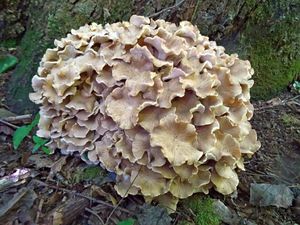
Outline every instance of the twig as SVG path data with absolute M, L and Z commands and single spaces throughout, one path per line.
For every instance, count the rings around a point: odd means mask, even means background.
M 25 115 L 15 116 L 5 117 L 7 118 L 2 118 L 4 121 L 9 122 L 18 122 L 26 120 L 29 120 L 29 122 L 32 118 L 32 114 L 27 114 Z
M 154 17 L 155 17 L 165 12 L 166 11 L 168 11 L 174 8 L 176 8 L 180 6 L 181 4 L 185 2 L 185 0 L 183 0 L 174 5 L 163 9 L 160 11 L 153 14 L 147 17 L 151 18 Z
M 270 105 L 264 106 L 257 108 L 253 109 L 256 111 L 261 111 L 265 109 L 268 109 L 273 108 L 279 106 L 283 106 L 286 104 L 284 103 L 279 103 L 281 104 Z
M 39 220 L 41 214 L 44 201 L 43 197 L 42 199 L 40 199 L 38 206 L 38 208 L 35 220 L 35 224 L 38 224 Z
M 300 103 L 296 102 L 295 100 L 300 97 L 300 95 L 296 95 L 298 96 L 294 96 L 294 97 L 281 100 L 281 101 L 282 102 L 271 105 L 262 106 L 254 109 L 256 111 L 261 111 L 265 109 L 268 109 L 279 106 L 286 106 L 284 105 L 290 106 L 292 104 L 299 105 Z
M 300 94 L 297 95 L 289 99 L 282 100 L 285 101 L 291 101 L 295 100 L 300 97 Z
M 197 0 L 196 6 L 195 7 L 191 18 L 191 22 L 195 22 L 194 21 L 196 14 L 196 13 L 198 10 L 201 0 Z
M 141 168 L 142 167 L 140 167 L 137 174 L 134 178 L 130 185 L 126 191 L 126 192 L 118 203 L 111 212 L 108 217 L 106 221 L 105 225 L 107 225 L 110 219 L 116 210 L 124 199 L 125 197 L 128 193 L 133 184 L 138 176 L 140 172 Z
M 1 119 L 0 120 L 0 125 L 1 123 L 14 129 L 16 129 L 20 128 L 20 127 L 5 121 Z M 31 139 L 33 137 L 31 135 L 27 135 L 26 137 Z
M 1 123 L 15 129 L 18 129 L 20 127 L 18 126 L 17 126 L 13 124 L 12 124 L 9 122 L 5 121 L 1 119 L 0 118 L 0 123 Z
M 97 213 L 92 210 L 88 208 L 85 208 L 85 210 L 92 214 L 99 220 L 101 225 L 104 225 L 104 221 L 102 219 Z
M 300 103 L 297 102 L 293 100 L 286 103 L 286 105 L 291 109 L 297 112 L 298 113 L 300 113 L 300 109 L 297 109 L 300 107 L 296 107 L 299 106 L 300 106 Z M 295 104 L 296 106 L 294 106 Z
M 57 186 L 51 185 L 41 181 L 37 180 L 34 179 L 33 182 L 45 187 L 47 187 L 58 190 L 71 194 L 72 194 L 79 197 L 85 198 L 93 202 L 95 202 L 106 206 L 111 208 L 115 208 L 115 206 L 107 202 L 93 198 L 94 197 L 87 196 L 83 194 L 79 193 L 76 192 L 68 189 L 59 187 Z M 135 213 L 124 208 L 120 207 L 118 207 L 118 211 L 119 210 L 132 215 Z

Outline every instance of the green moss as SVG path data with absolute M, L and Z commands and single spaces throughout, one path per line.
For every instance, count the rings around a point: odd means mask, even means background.
M 53 43 L 54 39 L 59 39 L 63 37 L 73 29 L 77 29 L 87 23 L 91 22 L 91 20 L 96 18 L 91 18 L 91 15 L 96 6 L 95 2 L 91 1 L 85 1 L 83 2 L 81 1 L 77 4 L 73 5 L 66 2 L 62 4 L 53 4 L 48 15 L 46 31 L 47 31 L 47 37 L 48 41 Z
M 1 55 L 0 53 L 0 75 L 5 72 L 6 72 L 10 70 L 18 63 L 18 59 L 15 56 L 11 55 Z
M 285 125 L 290 127 L 291 126 L 300 126 L 300 120 L 296 117 L 294 115 L 288 114 L 283 114 L 281 118 L 283 122 Z
M 255 85 L 251 91 L 252 96 L 257 99 L 266 99 L 277 94 L 288 86 L 290 82 L 292 82 L 300 71 L 300 59 L 291 60 L 290 62 L 284 62 L 284 58 L 282 56 L 278 56 L 276 51 L 274 51 L 269 43 L 259 43 L 251 50 L 251 54 L 249 58 L 253 67 L 255 70 L 254 81 L 255 79 Z
M 185 204 L 192 210 L 195 216 L 194 221 L 196 225 L 216 225 L 220 224 L 220 220 L 216 213 L 215 212 L 213 206 L 213 201 L 210 197 L 197 195 L 195 195 L 185 200 L 184 203 Z M 183 224 L 189 224 L 189 222 L 183 220 Z
M 92 167 L 88 167 L 84 169 L 82 175 L 82 179 L 87 180 L 91 180 L 96 178 L 100 176 L 104 176 L 105 174 L 104 170 L 102 169 L 100 168 L 102 167 L 96 166 L 90 166 Z
M 276 1 L 268 0 L 259 4 L 249 20 L 245 30 L 242 34 L 241 41 L 241 45 L 244 48 L 239 52 L 242 58 L 248 58 L 250 61 L 255 71 L 254 80 L 255 80 L 255 84 L 251 91 L 253 97 L 257 99 L 266 99 L 273 96 L 285 88 L 299 75 L 300 71 L 300 19 L 298 13 L 300 9 L 300 5 L 296 3 L 299 0 L 280 0 Z M 253 4 L 253 0 L 247 0 L 248 4 Z
M 62 4 L 55 4 L 50 13 L 48 17 L 47 28 L 48 32 L 49 40 L 52 40 L 64 37 L 68 33 L 73 29 L 78 29 L 79 27 L 91 22 L 102 23 L 110 23 L 125 20 L 129 20 L 133 6 L 133 1 L 131 0 L 126 1 L 110 0 L 84 0 L 78 2 L 74 5 L 66 3 Z
M 96 22 L 96 23 L 113 22 L 129 19 L 133 5 L 133 1 L 103 0 L 89 0 L 69 1 L 49 0 L 45 1 L 41 0 L 36 0 L 30 2 L 30 17 L 29 19 L 30 23 L 20 44 L 20 53 L 18 57 L 20 61 L 9 83 L 7 91 L 8 95 L 7 103 L 15 113 L 20 113 L 36 111 L 34 110 L 38 108 L 28 99 L 28 94 L 32 91 L 31 86 L 31 78 L 36 73 L 38 66 L 43 54 L 47 48 L 54 48 L 54 40 L 62 38 L 73 29 L 77 29 L 87 23 Z M 106 8 L 109 11 L 105 17 L 104 12 Z
M 14 39 L 9 39 L 7 40 L 1 41 L 0 43 L 0 47 L 9 48 L 15 48 L 17 45 L 17 41 Z
M 32 90 L 31 85 L 31 78 L 36 72 L 38 65 L 39 61 L 34 60 L 36 55 L 41 55 L 44 48 L 44 43 L 41 41 L 42 35 L 41 33 L 33 30 L 28 30 L 25 34 L 21 42 L 20 47 L 20 54 L 18 54 L 19 62 L 12 76 L 10 84 L 8 87 L 9 96 L 8 94 L 8 101 L 10 105 L 16 113 L 33 112 L 37 107 L 29 100 L 28 95 Z
M 72 183 L 79 183 L 84 181 L 86 182 L 94 180 L 99 180 L 103 179 L 106 175 L 106 172 L 99 166 L 91 166 L 83 169 L 81 168 L 76 171 L 72 177 L 70 181 Z
M 111 15 L 106 18 L 102 18 L 104 19 L 104 22 L 108 22 L 111 23 L 121 21 L 125 21 L 129 19 L 131 15 L 133 7 L 134 7 L 134 1 L 132 0 L 120 1 L 117 0 L 113 1 L 107 1 L 112 3 L 109 4 L 105 6 L 107 6 L 110 8 L 109 13 Z
M 176 224 L 179 225 L 192 225 L 194 224 L 188 221 L 183 220 L 185 221 L 180 221 Z

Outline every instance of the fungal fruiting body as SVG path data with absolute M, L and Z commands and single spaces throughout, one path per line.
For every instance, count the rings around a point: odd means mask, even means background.
M 72 31 L 67 37 L 55 41 L 55 48 L 47 50 L 32 81 L 34 92 L 30 94 L 30 100 L 40 105 L 40 116 L 38 136 L 51 139 L 48 145 L 53 150 L 57 148 L 66 154 L 79 153 L 87 163 L 100 164 L 109 171 L 116 173 L 115 189 L 121 196 L 142 194 L 147 202 L 154 200 L 175 210 L 178 199 L 186 198 L 197 192 L 208 193 L 210 187 L 225 195 L 232 193 L 237 187 L 239 180 L 235 169 L 244 169 L 243 160 L 245 155 L 250 156 L 261 147 L 255 132 L 249 122 L 254 110 L 250 102 L 249 90 L 253 85 L 251 78 L 253 71 L 249 62 L 239 59 L 236 54 L 229 55 L 224 52 L 224 48 L 200 34 L 199 30 L 189 22 L 183 21 L 178 25 L 162 20 L 154 20 L 140 16 L 132 16 L 129 22 L 120 22 L 103 26 L 93 23 Z

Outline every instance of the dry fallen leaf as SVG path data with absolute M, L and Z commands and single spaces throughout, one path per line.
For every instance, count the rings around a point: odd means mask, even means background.
M 56 174 L 56 173 L 61 171 L 63 166 L 66 164 L 66 159 L 67 161 L 68 156 L 63 156 L 61 157 L 55 162 L 51 165 L 51 169 L 49 174 L 47 178 L 48 179 L 52 179 Z

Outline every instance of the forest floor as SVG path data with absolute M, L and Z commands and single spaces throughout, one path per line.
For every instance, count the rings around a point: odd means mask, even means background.
M 27 138 L 18 150 L 13 150 L 12 141 L 13 128 L 0 122 L 0 223 L 9 225 L 18 224 L 118 224 L 118 221 L 128 218 L 138 218 L 140 222 L 142 217 L 148 222 L 144 224 L 166 224 L 158 220 L 154 223 L 156 213 L 158 218 L 164 214 L 159 211 L 152 211 L 144 205 L 141 196 L 131 196 L 122 200 L 113 189 L 113 177 L 98 166 L 87 165 L 77 157 L 63 156 L 57 152 L 50 156 L 41 152 L 31 153 L 33 146 L 31 138 Z M 253 102 L 255 109 L 252 125 L 258 133 L 258 137 L 262 145 L 261 149 L 250 159 L 245 162 L 246 170 L 239 172 L 240 183 L 237 191 L 234 195 L 225 197 L 212 191 L 209 196 L 214 199 L 220 199 L 231 212 L 232 222 L 226 222 L 232 224 L 262 224 L 275 225 L 279 224 L 292 225 L 300 222 L 299 213 L 300 205 L 294 205 L 286 209 L 274 206 L 260 206 L 258 202 L 250 205 L 250 186 L 257 183 L 278 184 L 285 185 L 291 189 L 295 195 L 300 194 L 300 119 L 299 114 L 300 96 L 290 92 L 286 92 L 269 101 L 261 101 Z M 181 202 L 176 213 L 171 214 L 172 224 L 180 224 L 180 220 L 191 221 L 185 224 L 198 224 L 193 222 L 195 215 Z M 0 99 L 4 101 L 5 97 L 1 94 L 9 73 L 0 76 Z M 0 110 L 10 110 L 1 103 Z

